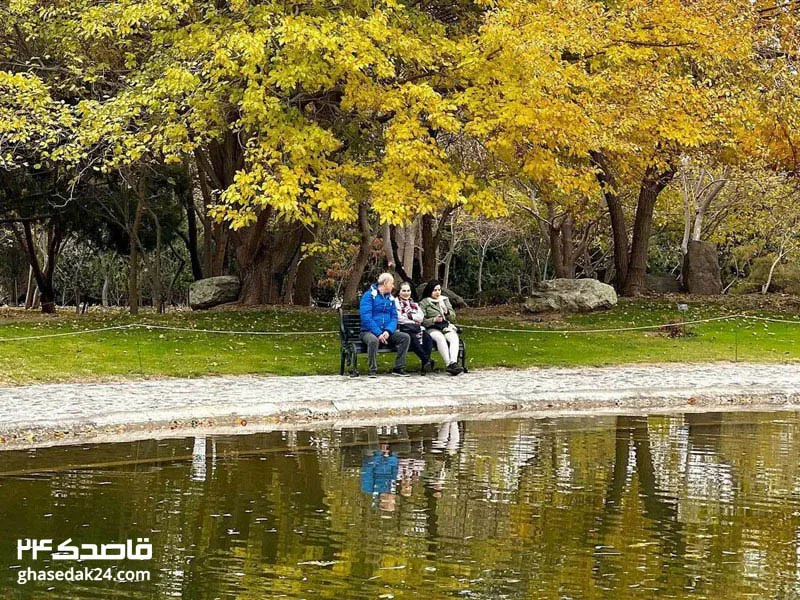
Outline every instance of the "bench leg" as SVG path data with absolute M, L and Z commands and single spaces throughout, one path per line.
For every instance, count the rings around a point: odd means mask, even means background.
M 343 348 L 341 352 L 340 363 L 340 376 L 343 376 L 345 371 L 346 356 L 346 352 Z
M 358 360 L 358 354 L 354 347 L 349 350 L 349 365 L 350 367 L 349 372 L 351 377 L 358 377 L 359 375 L 357 360 Z
M 468 370 L 466 362 L 466 349 L 465 345 L 462 345 L 461 350 L 461 364 L 463 371 L 463 373 L 468 373 Z

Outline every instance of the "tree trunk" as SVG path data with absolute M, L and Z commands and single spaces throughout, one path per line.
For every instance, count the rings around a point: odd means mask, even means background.
M 768 274 L 767 278 L 762 287 L 761 293 L 763 295 L 767 294 L 773 278 L 775 270 L 777 266 L 783 259 L 785 255 L 785 252 L 782 246 L 775 260 L 771 264 Z
M 348 277 L 344 287 L 343 296 L 343 305 L 350 306 L 355 304 L 360 283 L 362 277 L 370 256 L 372 239 L 372 233 L 370 229 L 369 222 L 368 206 L 366 202 L 359 203 L 358 220 L 358 224 L 360 236 L 358 253 L 352 270 Z
M 197 174 L 203 201 L 203 209 L 201 215 L 201 219 L 203 226 L 203 250 L 205 267 L 204 270 L 205 274 L 210 277 L 219 275 L 213 269 L 214 262 L 212 247 L 212 241 L 214 238 L 214 224 L 208 213 L 207 207 L 212 203 L 213 199 L 212 194 L 205 171 L 201 167 L 198 159 Z
M 398 236 L 399 256 L 397 258 L 401 260 L 405 272 L 413 278 L 416 241 L 416 235 L 419 225 L 417 219 L 407 226 L 397 228 L 396 233 Z
M 387 222 L 383 227 L 382 240 L 383 238 L 383 251 L 387 261 L 387 267 L 388 271 L 394 272 L 396 265 L 395 252 L 393 248 L 392 232 L 392 228 Z
M 437 270 L 437 254 L 439 238 L 434 230 L 434 219 L 432 215 L 423 215 L 421 223 L 422 270 L 422 280 L 427 282 L 436 279 L 438 275 Z
M 570 215 L 555 216 L 555 207 L 549 203 L 548 208 L 550 216 L 547 230 L 553 259 L 556 278 L 575 279 L 575 254 L 573 229 L 575 223 Z
M 312 302 L 312 295 L 317 257 L 313 254 L 304 256 L 301 260 L 297 273 L 292 301 L 294 305 L 301 306 L 311 306 Z M 315 232 L 304 229 L 303 234 L 303 243 L 311 243 L 315 238 Z
M 40 302 L 42 313 L 55 313 L 55 292 L 53 284 L 53 278 L 57 256 L 63 240 L 63 232 L 60 224 L 51 222 L 48 226 L 46 255 L 44 268 L 40 265 L 36 250 L 36 246 L 33 239 L 31 221 L 22 221 L 23 231 L 21 235 L 15 226 L 14 232 L 21 247 L 27 254 L 31 271 L 36 282 L 36 287 L 39 295 L 34 301 L 32 306 L 36 309 L 36 300 Z
M 150 213 L 154 221 L 156 228 L 156 241 L 155 264 L 155 270 L 153 290 L 153 305 L 159 314 L 164 313 L 164 305 L 162 289 L 161 272 L 161 255 L 162 251 L 161 234 L 161 226 L 156 214 L 150 210 Z
M 286 269 L 286 274 L 281 283 L 281 295 L 282 303 L 286 304 L 305 305 L 310 305 L 310 281 L 308 284 L 306 303 L 305 304 L 296 296 L 298 276 L 302 266 L 306 259 L 303 253 L 303 245 L 313 242 L 314 236 L 313 232 L 303 226 L 298 237 L 295 250 Z
M 107 269 L 104 273 L 104 279 L 101 294 L 101 298 L 102 306 L 106 309 L 109 305 L 109 301 L 108 294 L 109 296 L 110 276 Z
M 625 279 L 628 271 L 629 244 L 627 230 L 627 225 L 622 205 L 618 195 L 616 180 L 610 164 L 605 156 L 597 152 L 592 152 L 591 157 L 598 168 L 596 176 L 602 187 L 603 195 L 608 207 L 612 233 L 614 256 L 615 278 L 615 287 L 619 290 L 624 289 L 626 283 Z
M 389 235 L 390 249 L 393 259 L 390 263 L 394 265 L 394 270 L 400 281 L 395 283 L 399 283 L 407 281 L 412 283 L 412 288 L 415 286 L 412 278 L 405 270 L 399 256 L 400 252 L 398 247 L 396 233 L 396 226 L 389 226 Z
M 129 232 L 130 248 L 129 291 L 129 306 L 130 314 L 137 315 L 139 310 L 139 283 L 138 279 L 139 271 L 139 253 L 140 245 L 138 237 L 141 226 L 143 215 L 146 209 L 146 182 L 143 176 L 139 181 L 137 187 L 137 204 L 133 223 Z
M 233 183 L 236 172 L 244 166 L 244 155 L 237 135 L 229 131 L 221 140 L 210 143 L 207 148 L 196 150 L 195 155 L 202 192 L 205 204 L 212 204 L 214 200 L 212 188 L 220 194 Z M 206 223 L 206 237 L 210 232 L 215 244 L 212 258 L 210 262 L 210 269 L 206 269 L 206 276 L 219 276 L 224 272 L 228 246 L 231 242 L 235 244 L 240 241 L 247 244 L 251 238 L 260 236 L 268 223 L 259 219 L 259 223 L 260 231 L 246 233 L 247 230 L 237 232 L 237 236 L 231 236 L 231 232 L 226 224 L 214 223 L 209 219 Z M 238 258 L 241 252 L 238 248 L 234 251 Z M 245 256 L 253 250 L 242 252 Z M 207 250 L 211 250 L 209 242 Z
M 199 280 L 203 278 L 203 272 L 198 249 L 198 238 L 196 218 L 196 214 L 193 191 L 190 186 L 188 191 L 184 194 L 184 206 L 186 211 L 187 221 L 187 236 L 188 238 L 187 249 L 189 253 L 191 262 L 192 274 L 195 281 Z
M 624 288 L 624 296 L 637 296 L 645 291 L 645 280 L 648 249 L 654 209 L 658 196 L 675 175 L 675 167 L 670 167 L 659 173 L 655 166 L 649 166 L 645 172 L 639 192 L 630 253 Z
M 287 276 L 301 238 L 302 226 L 280 223 L 273 223 L 269 226 L 273 218 L 271 210 L 267 209 L 260 214 L 256 224 L 243 230 L 232 232 L 231 237 L 234 247 L 242 285 L 240 301 L 243 305 L 280 304 L 285 295 L 284 280 Z
M 477 292 L 480 296 L 483 290 L 483 270 L 487 249 L 486 247 L 481 247 L 479 258 L 479 262 L 477 282 Z
M 34 285 L 35 279 L 33 273 L 33 267 L 29 266 L 29 271 L 26 291 L 25 304 L 25 310 L 31 309 L 33 302 L 33 298 L 35 286 Z

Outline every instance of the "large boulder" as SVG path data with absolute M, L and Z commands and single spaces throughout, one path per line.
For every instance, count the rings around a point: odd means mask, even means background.
M 239 297 L 241 286 L 239 278 L 235 276 L 219 276 L 199 280 L 191 284 L 189 290 L 189 301 L 190 307 L 194 310 L 208 309 L 221 304 L 236 301 Z
M 536 284 L 530 296 L 525 300 L 524 305 L 527 310 L 534 313 L 554 311 L 559 312 L 586 312 L 603 309 L 608 309 L 616 305 L 618 301 L 617 294 L 612 286 L 593 279 L 553 279 Z
M 683 279 L 684 286 L 690 294 L 705 295 L 718 295 L 722 293 L 723 288 L 720 271 L 717 247 L 715 243 L 703 241 L 690 241 L 688 245 L 688 251 L 684 260 Z

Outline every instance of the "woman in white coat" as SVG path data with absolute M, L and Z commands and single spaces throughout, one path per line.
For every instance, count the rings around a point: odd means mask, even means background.
M 459 351 L 459 339 L 457 329 L 453 322 L 456 316 L 449 299 L 441 293 L 441 282 L 434 280 L 426 285 L 420 305 L 423 312 L 423 319 L 422 323 L 429 333 L 445 363 L 447 372 L 454 376 L 460 374 L 463 370 L 457 363 Z

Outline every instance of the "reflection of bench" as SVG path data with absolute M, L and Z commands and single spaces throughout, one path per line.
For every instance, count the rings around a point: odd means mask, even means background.
M 359 354 L 367 354 L 366 344 L 360 340 L 360 313 L 346 313 L 339 307 L 339 319 L 341 350 L 340 375 L 344 374 L 346 369 L 352 377 L 359 376 L 357 360 Z M 459 354 L 458 361 L 466 374 L 467 371 L 466 362 L 466 351 L 463 339 L 459 339 Z M 381 344 L 378 351 L 380 353 L 396 352 L 395 348 Z M 436 350 L 435 343 L 432 349 Z

